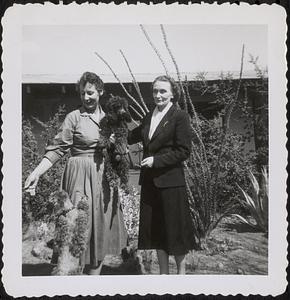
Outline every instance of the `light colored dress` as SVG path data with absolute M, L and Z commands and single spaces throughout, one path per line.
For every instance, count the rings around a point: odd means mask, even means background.
M 92 114 L 87 113 L 82 107 L 68 114 L 65 119 L 61 127 L 59 132 L 54 139 L 52 145 L 49 145 L 46 149 L 45 157 L 54 163 L 58 160 L 70 150 L 71 156 L 68 161 L 63 174 L 61 188 L 67 192 L 74 204 L 79 195 L 87 195 L 89 202 L 89 236 L 85 258 L 83 262 L 92 266 L 97 266 L 99 261 L 103 260 L 106 254 L 120 254 L 122 249 L 126 247 L 127 237 L 118 193 L 113 191 L 108 182 L 104 173 L 104 165 L 102 153 L 97 148 L 97 144 L 99 137 L 99 121 L 104 116 L 104 112 L 100 108 L 96 113 Z

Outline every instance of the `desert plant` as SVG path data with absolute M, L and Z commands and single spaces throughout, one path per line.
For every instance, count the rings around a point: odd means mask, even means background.
M 254 220 L 254 222 L 248 218 L 248 219 L 238 214 L 233 215 L 237 217 L 243 222 L 260 230 L 264 232 L 268 232 L 268 173 L 266 167 L 262 168 L 260 184 L 259 184 L 257 179 L 250 170 L 249 174 L 249 178 L 251 182 L 251 192 L 247 193 L 244 189 L 238 186 L 242 195 L 242 198 L 239 198 L 240 203 L 249 211 L 251 216 Z
M 184 163 L 186 174 L 186 184 L 193 222 L 197 230 L 200 239 L 208 236 L 221 220 L 225 216 L 233 212 L 237 205 L 237 201 L 233 200 L 237 198 L 238 189 L 235 183 L 244 184 L 248 180 L 246 174 L 247 170 L 252 166 L 252 156 L 248 155 L 243 152 L 243 147 L 245 142 L 245 138 L 233 133 L 229 129 L 229 124 L 233 110 L 240 105 L 241 97 L 244 54 L 244 44 L 242 48 L 239 79 L 234 81 L 232 73 L 221 73 L 219 82 L 208 82 L 205 77 L 205 73 L 201 74 L 196 78 L 201 94 L 210 93 L 215 98 L 215 102 L 221 107 L 219 118 L 223 121 L 219 123 L 216 119 L 211 122 L 207 122 L 201 119 L 195 109 L 189 90 L 187 78 L 183 79 L 180 72 L 177 62 L 170 47 L 164 26 L 160 24 L 164 44 L 173 63 L 180 87 L 181 93 L 181 98 L 177 106 L 189 113 L 190 118 L 192 135 L 192 149 L 189 160 Z M 150 45 L 160 61 L 166 74 L 170 75 L 166 66 L 165 62 L 143 25 L 140 25 L 141 29 Z M 127 60 L 122 53 L 133 79 L 133 82 L 142 103 L 142 97 L 139 92 L 135 79 Z M 106 64 L 124 89 L 124 85 L 120 81 L 118 77 L 104 58 L 97 54 L 100 59 Z M 136 108 L 131 107 L 134 111 L 139 110 L 139 116 L 145 115 L 139 104 Z M 255 66 L 256 71 L 257 60 L 253 58 L 252 61 Z M 210 141 L 209 135 L 213 135 L 214 139 Z M 218 206 L 223 202 L 223 207 Z M 131 97 L 125 89 L 126 94 Z
M 221 174 L 222 160 L 228 135 L 230 117 L 238 101 L 241 87 L 241 82 L 243 70 L 244 50 L 244 44 L 242 48 L 240 73 L 238 82 L 233 85 L 230 74 L 226 76 L 222 75 L 221 82 L 210 91 L 224 103 L 224 108 L 222 117 L 223 121 L 220 129 L 218 138 L 219 142 L 215 164 L 212 168 L 209 163 L 209 159 L 202 135 L 200 118 L 198 116 L 194 107 L 193 102 L 188 91 L 186 81 L 182 83 L 180 72 L 176 61 L 168 43 L 166 33 L 162 24 L 161 29 L 164 41 L 167 49 L 175 67 L 179 83 L 182 91 L 180 105 L 184 110 L 188 112 L 191 118 L 191 126 L 193 138 L 192 143 L 192 149 L 189 160 L 184 164 L 187 172 L 186 183 L 192 215 L 193 221 L 199 235 L 198 238 L 203 238 L 208 236 L 221 220 L 225 216 L 234 208 L 234 203 L 230 202 L 221 214 L 217 215 L 217 207 L 219 191 L 219 185 Z
M 245 124 L 245 128 L 249 128 L 250 125 L 254 130 L 252 137 L 254 138 L 256 147 L 256 158 L 255 162 L 259 170 L 265 165 L 268 165 L 268 85 L 267 68 L 263 69 L 259 66 L 258 62 L 258 58 L 250 54 L 249 57 L 249 61 L 253 66 L 258 80 L 254 81 L 256 82 L 251 81 L 247 82 L 244 86 L 244 100 L 241 109 L 244 116 L 247 116 L 248 124 Z M 249 136 L 249 130 L 248 133 Z

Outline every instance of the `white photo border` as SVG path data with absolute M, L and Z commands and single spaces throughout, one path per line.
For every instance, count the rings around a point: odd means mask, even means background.
M 146 5 L 84 4 L 56 5 L 47 3 L 43 5 L 39 4 L 15 5 L 7 10 L 2 20 L 3 32 L 2 49 L 3 74 L 2 72 L 3 88 L 2 100 L 3 140 L 2 148 L 3 154 L 3 202 L 2 206 L 3 216 L 3 260 L 4 266 L 2 270 L 4 288 L 8 294 L 16 297 L 25 296 L 84 295 L 169 294 L 216 294 L 229 295 L 244 294 L 277 295 L 284 292 L 287 284 L 286 277 L 287 258 L 286 185 L 287 174 L 286 169 L 287 162 L 286 139 L 286 83 L 286 14 L 284 9 L 277 5 L 266 5 L 252 6 L 243 3 L 239 5 L 195 4 L 190 5 L 170 4 Z M 269 115 L 269 167 L 270 197 L 269 210 L 270 214 L 269 235 L 268 275 L 191 275 L 179 276 L 175 275 L 165 276 L 152 275 L 144 276 L 111 276 L 23 277 L 21 267 L 22 263 L 21 214 L 21 124 L 22 110 L 21 103 L 22 29 L 23 25 L 78 25 L 107 24 L 161 24 L 260 24 L 268 26 Z

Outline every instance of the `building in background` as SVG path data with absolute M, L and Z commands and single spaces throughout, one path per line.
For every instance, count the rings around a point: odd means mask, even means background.
M 80 106 L 80 99 L 78 89 L 77 82 L 82 74 L 67 74 L 54 76 L 47 74 L 33 75 L 23 74 L 22 91 L 22 106 L 23 118 L 28 119 L 32 117 L 36 117 L 42 121 L 47 121 L 57 110 L 60 105 L 64 105 L 67 113 L 75 109 Z M 263 119 L 262 126 L 267 126 L 268 118 L 268 91 L 258 90 L 254 87 L 259 85 L 260 80 L 255 72 L 244 72 L 243 77 L 243 88 L 240 93 L 241 97 L 247 96 L 248 102 L 251 106 L 254 116 L 253 125 L 249 128 L 245 129 L 245 120 L 240 109 L 236 109 L 232 115 L 230 122 L 230 129 L 237 133 L 244 133 L 251 130 L 253 134 L 253 138 L 249 139 L 246 146 L 247 150 L 256 150 L 265 146 L 265 141 L 261 141 L 258 133 L 261 119 Z M 187 78 L 190 96 L 193 101 L 196 111 L 208 119 L 214 118 L 222 108 L 221 105 L 215 102 L 215 97 L 210 93 L 202 93 L 196 89 L 196 73 L 182 74 L 183 78 Z M 151 74 L 135 74 L 136 79 L 139 84 L 142 95 L 148 107 L 152 108 L 153 104 L 151 87 L 153 79 L 162 74 Z M 105 83 L 105 89 L 108 97 L 111 94 L 127 97 L 121 86 L 112 75 L 104 74 L 99 74 Z M 138 95 L 133 85 L 131 76 L 126 74 L 121 74 L 119 77 L 130 94 L 138 100 Z M 131 167 L 139 165 L 143 154 L 139 150 L 138 146 L 134 145 L 130 148 L 131 156 Z M 40 149 L 44 150 L 45 145 L 41 137 L 41 127 L 34 121 L 34 133 L 37 139 Z M 218 83 L 220 79 L 220 73 L 207 73 L 206 78 L 209 81 Z M 233 80 L 238 80 L 239 76 L 238 72 L 232 72 Z M 136 120 L 140 119 L 136 113 L 131 110 L 132 117 Z M 134 128 L 135 126 L 132 122 L 128 128 Z M 132 100 L 128 99 L 129 104 L 133 105 Z

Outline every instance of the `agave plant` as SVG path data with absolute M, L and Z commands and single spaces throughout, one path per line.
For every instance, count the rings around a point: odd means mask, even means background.
M 264 232 L 268 232 L 268 175 L 267 171 L 265 167 L 263 167 L 261 176 L 260 185 L 257 179 L 252 172 L 249 172 L 249 178 L 251 182 L 251 189 L 252 191 L 250 196 L 244 189 L 238 186 L 244 198 L 239 200 L 242 205 L 250 211 L 251 216 L 255 222 L 253 222 L 249 219 L 247 219 L 238 214 L 233 214 L 237 217 L 243 222 L 260 230 Z

